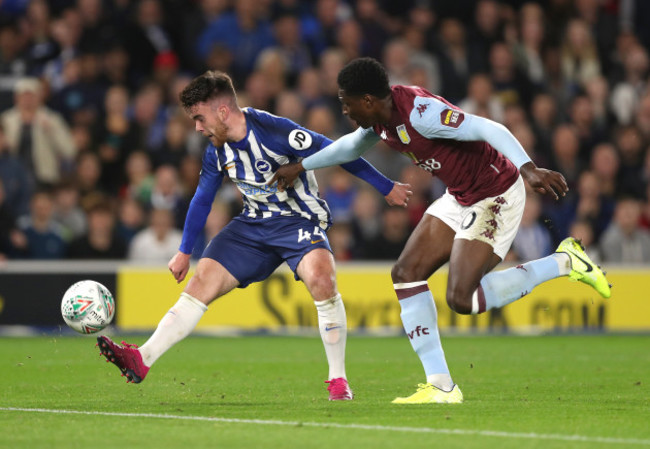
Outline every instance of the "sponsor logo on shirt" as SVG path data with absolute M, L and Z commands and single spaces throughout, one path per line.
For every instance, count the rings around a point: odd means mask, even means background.
M 289 133 L 288 139 L 290 146 L 296 150 L 304 150 L 312 146 L 312 138 L 310 134 L 303 130 L 299 129 L 294 129 Z
M 380 133 L 380 138 L 384 140 L 387 140 L 387 134 L 385 130 L 382 130 L 381 135 Z
M 263 159 L 257 159 L 254 164 L 255 167 L 258 172 L 263 173 L 268 173 L 271 169 L 272 168 L 270 162 L 267 161 Z
M 410 136 L 407 132 L 405 124 L 402 124 L 396 127 L 397 133 L 400 139 L 403 144 L 409 144 L 411 140 Z
M 422 115 L 426 110 L 427 109 L 429 104 L 427 103 L 423 103 L 425 104 L 418 104 L 416 108 L 418 112 L 420 117 L 422 117 Z
M 418 162 L 417 165 L 421 168 L 429 172 L 431 172 L 442 169 L 441 168 L 441 163 L 437 161 L 433 158 L 431 158 L 424 161 Z
M 441 112 L 441 124 L 453 128 L 458 128 L 464 119 L 464 114 L 460 111 L 452 109 L 446 109 Z
M 258 186 L 249 184 L 244 182 L 236 182 L 237 187 L 239 188 L 241 192 L 248 196 L 268 195 L 278 193 L 277 183 L 270 186 L 263 184 Z

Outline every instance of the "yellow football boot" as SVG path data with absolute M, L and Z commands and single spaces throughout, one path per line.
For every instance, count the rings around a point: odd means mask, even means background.
M 610 290 L 611 286 L 608 282 L 604 274 L 598 265 L 592 262 L 584 250 L 580 242 L 572 237 L 568 237 L 561 242 L 555 253 L 565 253 L 569 256 L 571 265 L 570 279 L 582 282 L 592 287 L 604 298 L 610 298 L 611 294 Z
M 456 384 L 450 392 L 446 392 L 436 387 L 430 383 L 425 384 L 418 384 L 418 389 L 414 394 L 408 397 L 399 397 L 393 400 L 392 403 L 397 404 L 420 404 L 439 403 L 458 404 L 463 402 L 463 394 Z

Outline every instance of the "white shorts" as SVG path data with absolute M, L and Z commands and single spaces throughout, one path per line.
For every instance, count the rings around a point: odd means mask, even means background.
M 520 175 L 517 180 L 507 191 L 500 195 L 486 198 L 470 206 L 462 206 L 457 201 L 448 191 L 441 197 L 429 206 L 426 213 L 438 218 L 450 227 L 456 232 L 455 239 L 480 240 L 492 246 L 495 254 L 504 259 L 515 237 L 522 218 L 525 203 L 526 193 L 523 180 Z

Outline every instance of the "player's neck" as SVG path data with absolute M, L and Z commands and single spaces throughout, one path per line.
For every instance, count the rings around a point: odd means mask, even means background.
M 247 133 L 247 125 L 245 116 L 241 110 L 239 110 L 230 117 L 231 121 L 229 124 L 228 136 L 227 140 L 230 142 L 238 142 L 242 140 L 246 137 Z

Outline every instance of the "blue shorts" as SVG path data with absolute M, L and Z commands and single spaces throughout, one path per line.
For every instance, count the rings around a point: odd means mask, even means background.
M 295 279 L 299 280 L 296 270 L 299 263 L 306 254 L 317 248 L 323 248 L 332 252 L 325 231 L 313 222 L 301 217 L 289 216 L 250 220 L 237 216 L 213 238 L 201 256 L 214 259 L 226 268 L 240 283 L 239 287 L 243 288 L 251 283 L 261 281 L 269 277 L 282 262 L 286 262 L 294 273 Z

